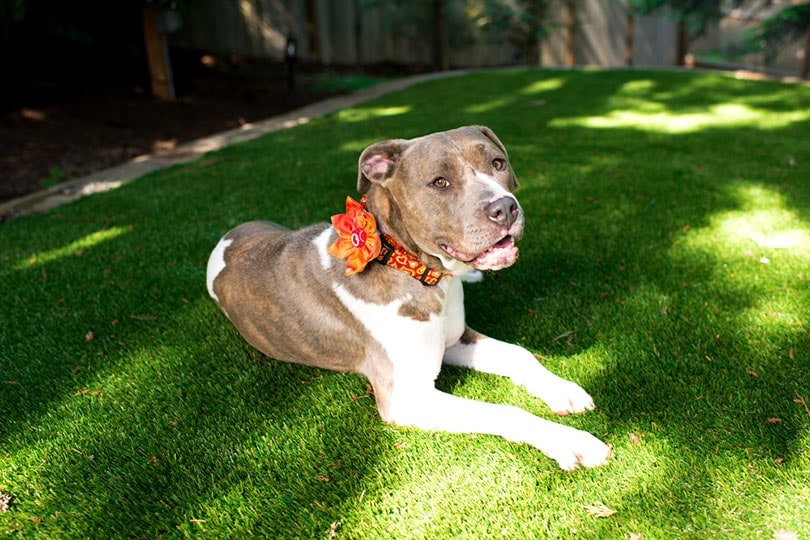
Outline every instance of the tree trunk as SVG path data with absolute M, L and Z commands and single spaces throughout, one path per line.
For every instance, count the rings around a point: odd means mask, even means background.
M 676 57 L 676 65 L 680 66 L 684 66 L 686 57 L 688 50 L 688 39 L 685 21 L 682 19 L 678 21 L 677 30 Z
M 530 0 L 528 8 L 529 12 L 529 25 L 526 46 L 527 64 L 530 66 L 542 66 L 542 57 L 540 35 L 543 22 L 545 18 L 545 4 L 544 0 Z
M 807 79 L 810 72 L 810 26 L 806 29 L 805 38 L 804 52 L 800 76 L 803 79 Z
M 566 25 L 567 29 L 566 52 L 566 64 L 569 68 L 575 66 L 576 62 L 576 0 L 567 0 L 566 9 L 567 20 Z
M 150 76 L 152 94 L 155 98 L 165 101 L 174 101 L 176 97 L 167 43 L 164 35 L 160 33 L 158 22 L 159 9 L 156 5 L 148 4 L 143 6 L 143 27 L 144 39 Z
M 307 23 L 309 38 L 309 58 L 318 63 L 321 59 L 321 42 L 320 27 L 318 15 L 318 0 L 307 0 L 307 7 L 306 11 L 307 15 Z
M 363 72 L 364 65 L 363 48 L 363 37 L 362 24 L 363 14 L 361 0 L 354 0 L 354 29 L 355 51 L 357 67 L 360 72 Z
M 625 58 L 625 65 L 628 67 L 632 67 L 634 62 L 634 42 L 635 18 L 632 12 L 628 12 L 627 17 L 627 22 L 625 40 L 626 47 Z
M 450 69 L 449 54 L 449 38 L 445 5 L 445 0 L 433 0 L 434 30 L 434 65 L 435 69 L 444 71 Z

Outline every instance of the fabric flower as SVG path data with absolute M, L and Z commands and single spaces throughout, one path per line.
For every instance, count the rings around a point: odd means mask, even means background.
M 336 257 L 346 260 L 346 275 L 350 275 L 364 270 L 368 262 L 372 261 L 379 255 L 381 248 L 381 243 L 375 218 L 372 214 L 366 211 L 364 205 L 354 200 L 350 197 L 346 198 L 346 213 L 332 216 L 331 220 L 333 227 L 340 237 L 328 248 L 328 253 Z

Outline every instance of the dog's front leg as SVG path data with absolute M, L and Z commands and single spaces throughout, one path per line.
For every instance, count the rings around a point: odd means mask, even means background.
M 490 338 L 467 328 L 459 341 L 446 349 L 443 360 L 445 364 L 463 367 L 510 378 L 514 383 L 525 387 L 530 393 L 544 401 L 555 414 L 563 415 L 591 410 L 594 406 L 591 396 L 575 383 L 564 379 L 550 372 L 528 351 L 522 347 Z
M 610 455 L 609 447 L 589 433 L 542 419 L 518 407 L 480 402 L 451 395 L 435 389 L 425 390 L 414 393 L 395 390 L 392 396 L 387 421 L 403 426 L 417 427 L 421 429 L 459 433 L 476 433 L 497 435 L 514 442 L 530 444 L 558 463 L 563 470 L 573 470 L 580 466 L 593 467 L 606 463 Z

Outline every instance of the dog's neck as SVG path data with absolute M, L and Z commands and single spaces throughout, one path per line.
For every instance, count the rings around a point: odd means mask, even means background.
M 382 246 L 377 262 L 404 272 L 428 286 L 436 285 L 445 277 L 450 277 L 454 274 L 442 271 L 441 266 L 430 260 L 435 258 L 425 254 L 422 258 L 416 253 L 420 252 L 409 245 L 415 245 L 411 238 L 402 238 L 402 234 L 397 234 L 396 228 L 390 227 L 391 219 L 395 217 L 397 210 L 391 206 L 388 198 L 382 199 L 386 203 L 377 208 L 369 200 L 369 194 L 364 194 L 360 201 L 375 218 L 380 234 Z

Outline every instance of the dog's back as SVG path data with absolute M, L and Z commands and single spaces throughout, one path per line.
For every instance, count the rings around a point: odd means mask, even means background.
M 270 221 L 253 221 L 237 226 L 223 237 L 208 259 L 207 282 L 209 294 L 249 343 L 271 358 L 339 371 L 357 371 L 357 361 L 364 357 L 363 350 L 371 340 L 364 329 L 344 313 L 346 309 L 326 287 L 328 283 L 318 249 L 313 249 L 313 244 L 330 235 L 329 225 L 323 222 L 294 232 Z

